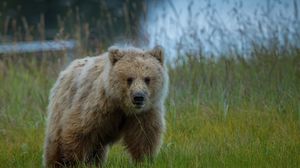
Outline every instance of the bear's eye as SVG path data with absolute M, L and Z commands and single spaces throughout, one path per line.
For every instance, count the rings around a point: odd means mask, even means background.
M 128 77 L 127 79 L 127 83 L 130 87 L 131 83 L 132 85 L 133 79 L 132 77 Z
M 147 85 L 151 84 L 150 83 L 150 77 L 145 77 L 144 80 Z

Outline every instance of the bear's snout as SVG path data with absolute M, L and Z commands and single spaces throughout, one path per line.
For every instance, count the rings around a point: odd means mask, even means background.
M 137 92 L 133 94 L 132 97 L 132 103 L 137 107 L 135 108 L 140 108 L 144 106 L 146 98 L 146 94 L 143 92 Z

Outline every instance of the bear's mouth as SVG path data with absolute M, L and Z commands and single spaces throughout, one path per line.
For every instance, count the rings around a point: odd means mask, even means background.
M 133 103 L 135 108 L 138 109 L 142 109 L 140 108 L 144 107 L 144 102 L 141 102 L 137 103 Z

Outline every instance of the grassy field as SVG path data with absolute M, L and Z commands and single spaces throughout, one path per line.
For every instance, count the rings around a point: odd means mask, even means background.
M 231 167 L 300 167 L 300 55 L 299 50 L 288 55 L 260 54 L 248 59 L 237 57 L 220 58 L 217 61 L 209 58 L 195 57 L 187 57 L 178 61 L 176 68 L 170 68 L 169 72 L 171 81 L 169 97 L 167 103 L 167 130 L 162 148 L 160 153 L 154 162 L 146 162 L 140 165 L 134 165 L 120 144 L 113 146 L 111 150 L 105 167 Z M 39 68 L 33 63 L 26 67 L 21 64 L 12 64 L 6 61 L 0 68 L 0 167 L 41 167 L 46 109 L 49 91 L 57 76 L 57 70 L 50 65 Z

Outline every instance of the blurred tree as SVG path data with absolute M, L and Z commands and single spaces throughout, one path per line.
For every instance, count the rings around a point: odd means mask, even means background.
M 59 23 L 63 23 L 64 31 L 70 33 L 74 33 L 76 27 L 78 32 L 78 29 L 87 24 L 89 28 L 89 37 L 104 40 L 122 36 L 133 37 L 139 31 L 139 20 L 143 12 L 145 0 L 77 0 L 9 0 L 0 2 L 0 25 L 1 35 L 9 35 L 14 33 L 14 28 L 12 28 L 12 20 L 19 24 L 24 24 L 24 18 L 26 18 L 28 25 L 35 25 L 33 26 L 44 24 L 45 33 L 46 39 L 52 39 L 57 33 L 61 25 Z M 4 34 L 5 29 L 9 29 Z

